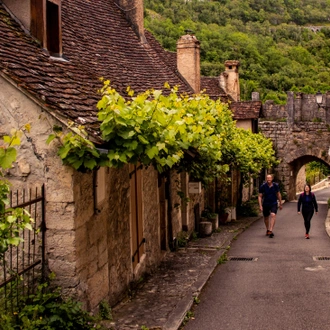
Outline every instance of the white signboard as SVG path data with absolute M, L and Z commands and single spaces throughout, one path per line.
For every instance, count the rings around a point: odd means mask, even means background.
M 189 193 L 192 194 L 200 194 L 202 189 L 201 188 L 201 182 L 189 182 Z

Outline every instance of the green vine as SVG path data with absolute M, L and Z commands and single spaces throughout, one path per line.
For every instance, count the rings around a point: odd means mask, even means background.
M 25 209 L 21 208 L 9 208 L 7 207 L 9 203 L 8 197 L 10 190 L 10 183 L 5 178 L 5 170 L 11 168 L 12 164 L 16 161 L 17 153 L 15 146 L 20 145 L 20 139 L 23 134 L 21 130 L 12 130 L 11 135 L 7 135 L 2 138 L 2 143 L 0 143 L 0 260 L 3 256 L 3 255 L 8 249 L 10 245 L 17 246 L 24 240 L 20 236 L 20 232 L 25 229 L 32 230 L 32 226 L 33 220 Z M 25 130 L 29 130 L 31 125 L 25 125 Z
M 179 95 L 177 87 L 172 88 L 166 83 L 164 87 L 164 91 L 151 89 L 137 95 L 128 87 L 126 99 L 110 86 L 110 81 L 104 81 L 104 86 L 100 92 L 102 96 L 97 105 L 101 131 L 104 142 L 102 148 L 108 149 L 106 154 L 100 153 L 94 144 L 89 140 L 83 126 L 75 128 L 71 122 L 70 127 L 73 131 L 67 134 L 57 129 L 48 139 L 47 144 L 55 138 L 60 139 L 61 145 L 58 153 L 65 165 L 69 165 L 80 171 L 91 170 L 100 166 L 106 166 L 118 168 L 128 163 L 136 164 L 140 163 L 145 166 L 153 166 L 161 173 L 175 167 L 179 171 L 187 171 L 192 178 L 206 184 L 216 177 L 224 177 L 230 167 L 234 165 L 244 172 L 259 172 L 262 167 L 270 167 L 276 162 L 271 141 L 259 134 L 254 134 L 248 130 L 238 129 L 227 105 L 209 98 L 206 94 L 191 95 Z

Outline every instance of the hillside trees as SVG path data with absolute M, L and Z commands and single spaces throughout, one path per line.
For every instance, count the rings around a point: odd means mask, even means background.
M 251 98 L 251 91 L 258 91 L 263 101 L 270 95 L 275 95 L 277 102 L 285 103 L 287 91 L 292 90 L 313 93 L 319 90 L 324 92 L 330 89 L 330 28 L 327 27 L 330 14 L 330 0 L 282 0 L 268 1 L 246 0 L 223 1 L 145 0 L 145 25 L 155 36 L 165 48 L 172 51 L 176 51 L 176 42 L 186 29 L 192 30 L 201 43 L 201 68 L 203 76 L 218 76 L 224 69 L 223 63 L 227 60 L 239 60 L 241 64 L 240 69 L 241 97 L 243 101 Z M 318 25 L 322 26 L 316 33 L 305 25 Z

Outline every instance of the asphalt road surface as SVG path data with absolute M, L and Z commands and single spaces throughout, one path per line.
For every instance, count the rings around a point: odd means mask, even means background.
M 265 237 L 266 230 L 263 220 L 259 220 L 239 236 L 238 240 L 234 241 L 227 254 L 230 259 L 226 263 L 218 266 L 199 297 L 200 303 L 193 308 L 194 317 L 184 326 L 184 330 L 270 330 L 274 329 L 303 330 L 317 330 L 330 329 L 330 239 L 326 232 L 324 223 L 327 215 L 327 201 L 330 196 L 330 188 L 315 192 L 319 205 L 319 213 L 314 215 L 312 220 L 309 240 L 304 237 L 305 232 L 302 216 L 297 214 L 297 202 L 284 203 L 282 211 L 278 211 L 276 224 L 274 228 L 274 238 Z

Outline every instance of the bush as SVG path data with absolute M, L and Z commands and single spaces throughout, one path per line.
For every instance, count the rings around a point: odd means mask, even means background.
M 21 297 L 20 303 L 17 309 L 14 313 L 4 311 L 0 311 L 0 330 L 7 330 L 21 329 L 28 330 L 80 330 L 101 329 L 101 327 L 98 323 L 99 319 L 96 317 L 91 315 L 86 311 L 82 309 L 82 303 L 69 299 L 65 299 L 62 297 L 59 289 L 54 290 L 48 289 L 48 283 L 44 283 L 39 285 L 35 294 L 30 295 L 27 297 Z
M 239 206 L 237 208 L 237 213 L 239 216 L 248 217 L 258 216 L 259 214 L 258 201 L 256 200 L 250 200 L 243 203 Z

